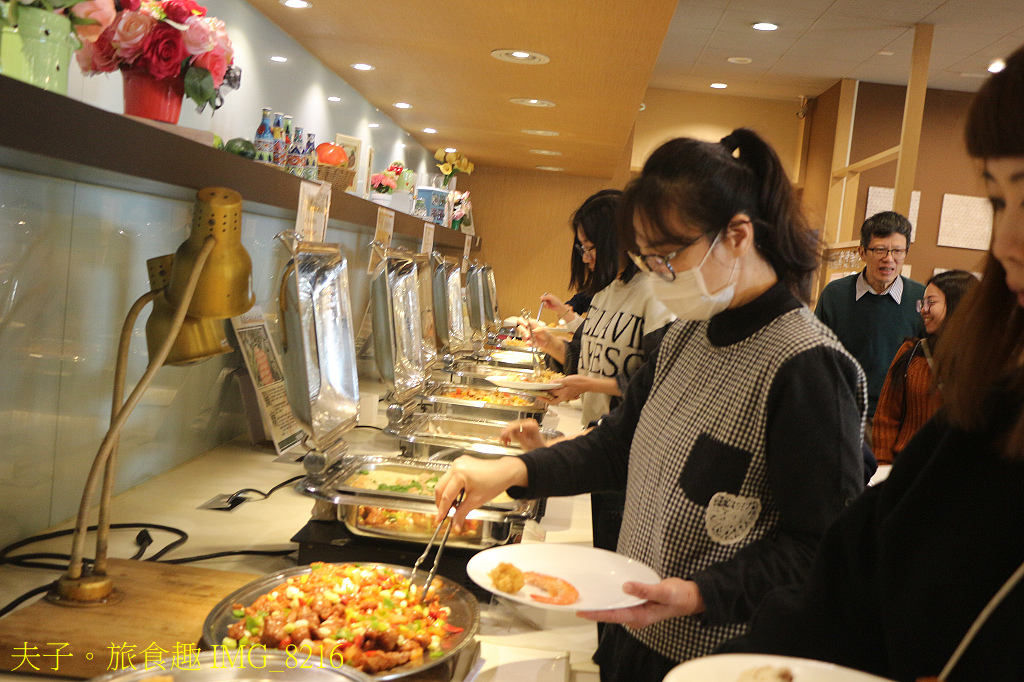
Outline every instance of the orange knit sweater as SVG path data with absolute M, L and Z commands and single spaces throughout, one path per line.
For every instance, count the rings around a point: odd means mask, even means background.
M 938 409 L 941 404 L 940 394 L 933 387 L 932 376 L 927 362 L 924 357 L 916 356 L 912 359 L 901 387 L 897 387 L 896 367 L 906 353 L 913 352 L 917 339 L 905 341 L 896 354 L 885 380 L 874 416 L 872 437 L 874 454 L 879 464 L 890 464 L 911 438 Z

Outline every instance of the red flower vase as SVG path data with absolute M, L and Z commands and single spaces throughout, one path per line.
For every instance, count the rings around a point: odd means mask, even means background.
M 183 79 L 179 77 L 157 80 L 144 69 L 122 69 L 124 101 L 124 114 L 175 124 L 178 122 L 184 93 Z

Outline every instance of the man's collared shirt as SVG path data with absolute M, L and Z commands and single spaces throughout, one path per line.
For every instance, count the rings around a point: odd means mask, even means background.
M 895 300 L 897 304 L 901 303 L 904 286 L 902 277 L 898 275 L 888 289 L 879 294 L 877 294 L 868 282 L 865 275 L 865 271 L 863 269 L 856 281 L 855 292 L 855 300 L 860 300 L 862 296 L 868 293 L 876 295 L 889 295 Z

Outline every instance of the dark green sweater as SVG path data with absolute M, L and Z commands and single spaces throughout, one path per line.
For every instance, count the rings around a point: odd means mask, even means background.
M 832 282 L 825 287 L 815 309 L 816 316 L 835 333 L 843 345 L 860 363 L 867 377 L 869 405 L 868 417 L 873 415 L 889 367 L 904 339 L 923 336 L 923 325 L 920 315 L 916 310 L 916 302 L 923 297 L 924 286 L 903 276 L 904 290 L 899 304 L 888 294 L 878 295 L 868 291 L 859 301 L 855 299 L 858 273 Z

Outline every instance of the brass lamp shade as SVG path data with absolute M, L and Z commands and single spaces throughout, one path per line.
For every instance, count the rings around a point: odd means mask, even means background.
M 202 271 L 188 310 L 190 317 L 226 319 L 247 312 L 256 300 L 252 291 L 252 265 L 250 257 L 241 242 L 242 197 L 238 192 L 226 188 L 208 187 L 198 191 L 190 236 L 181 245 L 175 253 L 166 294 L 170 306 L 177 306 L 183 299 L 188 280 L 206 238 L 210 235 L 217 241 Z M 155 309 L 151 320 L 157 314 Z
M 232 351 L 226 336 L 223 320 L 214 318 L 201 318 L 186 316 L 174 343 L 164 363 L 166 365 L 187 365 Z M 176 308 L 170 304 L 164 295 L 160 295 L 153 301 L 153 309 L 146 324 L 147 349 L 151 360 L 158 352 L 170 332 Z

